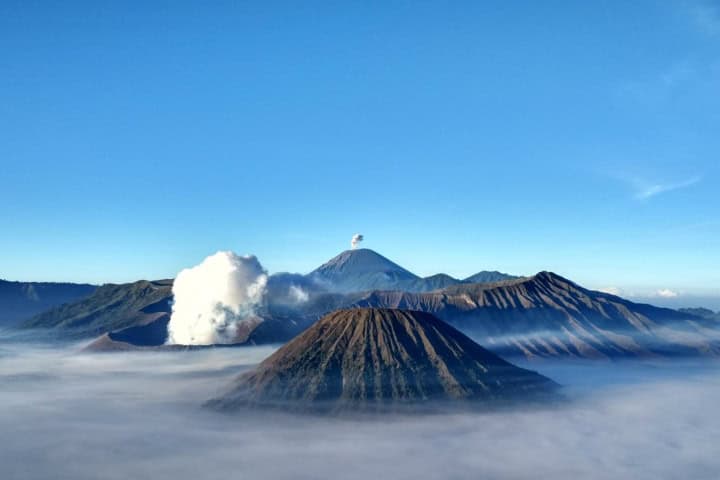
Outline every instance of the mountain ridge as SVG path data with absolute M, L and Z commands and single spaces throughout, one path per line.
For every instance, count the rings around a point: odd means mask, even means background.
M 714 326 L 710 321 L 677 311 L 645 304 L 637 304 L 613 295 L 586 289 L 559 275 L 549 272 L 541 272 L 532 276 L 490 284 L 476 284 L 456 285 L 440 291 L 419 293 L 407 292 L 370 292 L 354 300 L 353 306 L 368 307 L 400 308 L 430 312 L 502 354 L 521 354 L 529 358 L 548 357 L 563 355 L 585 358 L 610 358 L 620 356 L 648 357 L 673 354 L 701 354 L 720 355 L 720 346 L 707 334 Z
M 681 312 L 630 301 L 614 295 L 587 289 L 555 273 L 543 271 L 531 276 L 514 278 L 492 283 L 456 283 L 429 291 L 373 290 L 350 292 L 334 292 L 316 288 L 312 280 L 300 274 L 278 274 L 270 276 L 265 304 L 257 311 L 260 318 L 271 320 L 249 326 L 241 341 L 252 343 L 283 342 L 311 325 L 324 315 L 334 310 L 355 307 L 399 308 L 430 313 L 476 339 L 495 352 L 505 355 L 521 355 L 531 359 L 560 357 L 595 358 L 641 357 L 684 355 L 720 355 L 720 344 L 713 339 L 718 338 L 718 322 L 689 312 Z M 154 282 L 141 281 L 130 284 L 105 286 L 84 300 L 43 313 L 24 323 L 23 327 L 54 328 L 64 336 L 88 337 L 112 333 L 108 339 L 134 339 L 146 332 L 149 343 L 159 344 L 162 321 L 166 323 L 171 313 L 172 279 Z M 448 276 L 440 274 L 429 278 L 441 284 L 448 282 Z M 297 297 L 298 288 L 303 290 L 303 296 Z
M 92 294 L 98 286 L 94 285 L 63 282 L 23 282 L 0 279 L 0 326 L 14 326 L 26 319 L 53 307 L 79 300 Z
M 346 293 L 375 290 L 399 290 L 417 292 L 431 291 L 462 283 L 497 281 L 520 278 L 496 271 L 481 271 L 463 280 L 455 278 L 445 273 L 434 274 L 423 278 L 411 272 L 373 250 L 364 248 L 344 251 L 331 259 L 305 276 L 309 280 L 314 281 L 319 287 L 332 292 Z
M 172 280 L 140 280 L 127 284 L 106 284 L 99 287 L 89 296 L 77 302 L 58 306 L 37 315 L 23 322 L 20 326 L 27 329 L 38 328 L 56 328 L 64 330 L 68 336 L 81 338 L 94 335 L 98 335 L 119 329 L 148 324 L 170 313 L 170 303 L 172 296 Z

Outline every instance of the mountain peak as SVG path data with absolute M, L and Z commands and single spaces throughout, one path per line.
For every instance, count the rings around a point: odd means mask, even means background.
M 556 285 L 560 284 L 567 285 L 571 285 L 576 287 L 580 287 L 570 280 L 555 273 L 550 271 L 541 271 L 529 278 L 530 280 L 535 281 L 542 283 L 551 283 Z
M 417 276 L 376 252 L 370 249 L 355 249 L 353 250 L 346 250 L 319 267 L 308 275 L 310 279 L 332 291 L 346 292 L 379 289 L 391 289 L 420 280 Z
M 211 404 L 220 408 L 233 408 L 245 405 L 280 406 L 291 408 L 331 410 L 348 408 L 362 409 L 435 400 L 505 400 L 513 397 L 546 393 L 555 386 L 552 381 L 536 373 L 516 367 L 485 349 L 457 330 L 428 313 L 382 308 L 355 308 L 337 311 L 327 315 L 261 363 L 256 370 L 240 376 L 229 393 Z
M 337 270 L 340 269 L 351 269 L 356 272 L 365 271 L 394 271 L 403 272 L 409 275 L 415 275 L 373 250 L 365 248 L 357 248 L 359 249 L 346 250 L 337 255 L 314 271 L 327 271 L 331 269 Z

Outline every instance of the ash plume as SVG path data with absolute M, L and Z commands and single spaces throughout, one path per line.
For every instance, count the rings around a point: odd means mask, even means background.
M 241 256 L 229 251 L 220 251 L 204 260 L 198 265 L 181 271 L 175 280 L 173 287 L 174 300 L 171 318 L 168 325 L 168 344 L 201 345 L 232 343 L 236 337 L 238 326 L 247 319 L 254 318 L 257 307 L 261 305 L 265 295 L 268 276 L 256 256 Z
M 364 241 L 364 236 L 361 234 L 354 234 L 351 240 L 351 249 L 356 249 L 360 242 Z

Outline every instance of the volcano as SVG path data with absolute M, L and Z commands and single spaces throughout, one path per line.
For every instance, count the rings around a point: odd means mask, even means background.
M 464 283 L 493 282 L 518 278 L 513 276 L 497 272 L 482 271 L 464 280 L 460 280 L 443 273 L 433 275 L 423 278 L 411 272 L 371 249 L 352 249 L 341 253 L 308 274 L 305 278 L 322 290 L 338 293 L 347 293 L 377 290 L 415 292 L 425 292 L 437 290 Z
M 365 411 L 407 405 L 430 405 L 437 401 L 478 401 L 485 403 L 533 397 L 550 393 L 557 386 L 554 382 L 534 372 L 517 367 L 485 349 L 457 330 L 428 313 L 391 309 L 356 308 L 334 312 L 327 315 L 265 360 L 255 370 L 241 375 L 224 395 L 207 403 L 223 411 L 247 406 L 276 407 L 292 410 L 334 411 L 345 410 Z
M 339 292 L 353 292 L 380 289 L 400 289 L 408 287 L 421 280 L 419 277 L 372 250 L 368 249 L 356 249 L 344 251 L 310 273 L 308 277 L 313 281 L 329 290 Z

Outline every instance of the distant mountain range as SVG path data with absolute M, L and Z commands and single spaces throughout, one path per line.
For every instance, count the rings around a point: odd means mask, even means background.
M 14 326 L 25 319 L 59 305 L 79 300 L 93 293 L 97 287 L 95 285 L 67 283 L 33 282 L 21 282 L 0 280 L 0 327 Z
M 250 344 L 285 342 L 333 310 L 356 307 L 373 307 L 414 310 L 433 314 L 497 353 L 519 355 L 529 358 L 565 357 L 591 358 L 642 357 L 677 355 L 720 355 L 718 322 L 705 312 L 679 311 L 631 302 L 617 296 L 586 289 L 554 273 L 542 272 L 530 277 L 512 278 L 500 273 L 500 281 L 489 283 L 469 283 L 441 274 L 423 279 L 369 249 L 345 251 L 307 275 L 279 274 L 270 276 L 266 303 L 258 313 L 260 320 L 246 323 L 238 341 Z M 52 328 L 70 335 L 87 337 L 105 334 L 105 338 L 94 345 L 99 349 L 121 349 L 131 345 L 152 346 L 162 344 L 171 308 L 171 279 L 157 282 L 138 282 L 122 285 L 106 285 L 84 300 L 50 310 L 31 319 L 22 325 L 28 328 Z M 494 272 L 484 272 L 470 278 L 496 278 Z M 299 300 L 293 294 L 293 288 L 302 290 L 305 298 Z
M 346 410 L 363 411 L 460 401 L 490 402 L 523 399 L 551 393 L 558 385 L 537 373 L 514 366 L 485 349 L 457 330 L 427 313 L 390 309 L 356 308 L 328 314 L 261 363 L 255 370 L 241 375 L 221 397 L 209 402 L 209 406 L 224 410 L 246 407 L 278 407 L 291 410 L 336 411 Z
M 268 284 L 268 305 L 263 314 L 264 318 L 290 318 L 298 315 L 297 301 L 291 294 L 290 287 L 298 287 L 312 297 L 341 292 L 371 291 L 376 288 L 414 292 L 429 291 L 465 282 L 441 273 L 424 279 L 411 273 L 384 257 L 369 249 L 346 250 L 307 275 L 280 273 L 271 275 Z M 167 324 L 171 311 L 172 289 L 172 279 L 154 281 L 143 280 L 127 284 L 107 284 L 100 287 L 92 295 L 78 302 L 53 308 L 26 320 L 21 326 L 25 328 L 44 328 L 61 329 L 69 336 L 90 337 L 131 327 L 150 325 L 157 329 L 159 324 Z M 497 272 L 480 272 L 472 277 L 493 278 L 518 278 Z M 308 324 L 304 323 L 291 329 L 294 334 Z M 277 337 L 277 341 L 284 341 L 291 337 Z M 261 332 L 267 329 L 266 325 L 261 328 Z
M 90 296 L 76 302 L 59 306 L 37 315 L 22 323 L 22 328 L 50 328 L 62 330 L 69 336 L 85 337 L 98 335 L 111 331 L 137 326 L 146 325 L 158 319 L 168 318 L 171 310 L 172 288 L 172 280 L 147 281 L 143 280 L 127 284 L 107 284 L 97 288 Z
M 322 289 L 327 291 L 344 293 L 374 290 L 400 290 L 410 292 L 426 292 L 464 283 L 487 282 L 493 282 L 511 279 L 518 277 L 494 271 L 483 271 L 475 274 L 463 280 L 456 279 L 446 274 L 438 274 L 423 278 L 419 277 L 374 251 L 369 249 L 356 249 L 344 251 L 307 275 L 308 279 L 314 282 Z
M 535 276 L 489 284 L 456 285 L 440 291 L 423 293 L 377 291 L 355 297 L 352 305 L 420 310 L 434 314 L 497 352 L 508 354 L 521 354 L 529 358 L 540 357 L 571 356 L 586 358 L 611 358 L 621 356 L 635 356 L 650 357 L 660 355 L 719 354 L 717 322 L 691 314 L 645 304 L 638 304 L 613 295 L 586 289 L 552 272 L 540 272 Z
M 720 322 L 720 312 L 715 312 L 709 309 L 705 308 L 680 308 L 678 311 L 700 317 Z

